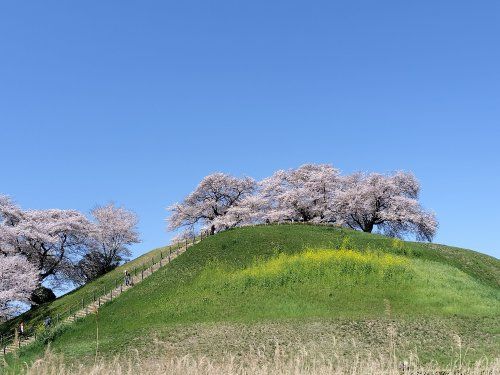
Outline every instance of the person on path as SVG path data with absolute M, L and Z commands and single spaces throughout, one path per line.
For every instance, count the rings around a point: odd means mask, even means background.
M 126 286 L 130 286 L 130 284 L 131 278 L 129 273 L 128 270 L 125 270 L 125 284 Z
M 52 324 L 52 320 L 50 316 L 47 316 L 44 321 L 44 325 L 46 329 L 50 328 L 51 324 Z
M 24 337 L 25 332 L 24 323 L 22 320 L 19 325 L 19 328 L 18 329 L 20 337 Z

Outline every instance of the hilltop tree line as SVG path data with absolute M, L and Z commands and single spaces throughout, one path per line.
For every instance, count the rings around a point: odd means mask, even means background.
M 81 285 L 110 271 L 131 255 L 128 245 L 140 242 L 137 227 L 138 220 L 135 214 L 121 207 L 110 204 L 96 207 L 92 210 L 90 219 L 80 212 L 75 210 L 50 209 L 44 210 L 23 210 L 8 197 L 0 195 L 0 317 L 6 317 L 14 312 L 18 301 L 37 305 L 56 298 L 52 289 L 72 284 Z
M 190 236 L 199 229 L 213 234 L 233 227 L 266 223 L 302 222 L 331 224 L 369 232 L 376 231 L 394 237 L 415 236 L 417 240 L 431 241 L 436 232 L 438 224 L 434 214 L 422 208 L 419 202 L 420 185 L 412 173 L 398 172 L 387 175 L 376 173 L 357 173 L 342 176 L 339 170 L 328 164 L 307 164 L 295 169 L 281 170 L 260 181 L 247 177 L 240 178 L 221 173 L 207 175 L 182 202 L 169 207 L 171 214 L 168 219 L 169 229 L 187 228 L 179 237 Z M 13 314 L 17 301 L 37 305 L 56 297 L 51 289 L 70 284 L 82 285 L 114 269 L 130 255 L 129 245 L 139 242 L 136 215 L 126 209 L 110 204 L 92 209 L 90 218 L 76 210 L 49 209 L 45 210 L 23 210 L 7 196 L 0 195 L 0 318 Z
M 199 228 L 212 234 L 234 227 L 254 224 L 295 222 L 332 224 L 369 232 L 376 231 L 386 235 L 401 238 L 413 235 L 418 240 L 431 241 L 437 231 L 438 223 L 434 214 L 424 209 L 419 202 L 420 184 L 412 173 L 398 172 L 387 175 L 376 173 L 357 173 L 342 176 L 339 170 L 328 164 L 307 164 L 295 169 L 280 170 L 260 182 L 248 177 L 239 178 L 223 173 L 216 173 L 206 176 L 193 191 L 181 202 L 169 207 L 171 214 L 167 221 L 170 230 L 185 228 L 178 238 L 190 235 Z

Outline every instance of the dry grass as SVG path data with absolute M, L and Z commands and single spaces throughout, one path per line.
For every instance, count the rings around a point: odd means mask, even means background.
M 458 360 L 446 366 L 440 366 L 431 364 L 421 365 L 417 357 L 409 355 L 407 361 L 402 362 L 392 356 L 372 356 L 372 355 L 349 357 L 334 355 L 329 358 L 302 350 L 291 357 L 277 347 L 272 354 L 263 349 L 252 350 L 242 356 L 227 355 L 219 360 L 213 360 L 206 357 L 180 356 L 169 357 L 159 352 L 147 357 L 143 357 L 137 352 L 132 352 L 125 356 L 119 356 L 109 359 L 101 359 L 92 364 L 68 364 L 62 356 L 55 355 L 51 351 L 47 351 L 44 357 L 38 360 L 30 367 L 26 366 L 23 373 L 27 375 L 88 375 L 107 374 L 111 375 L 166 374 L 247 375 L 270 374 L 274 375 L 289 374 L 349 374 L 354 375 L 403 374 L 414 375 L 431 374 L 492 375 L 500 373 L 500 358 L 490 361 L 482 360 L 472 364 L 462 365 Z

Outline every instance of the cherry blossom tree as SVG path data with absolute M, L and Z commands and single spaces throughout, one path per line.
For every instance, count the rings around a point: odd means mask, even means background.
M 423 209 L 418 201 L 420 189 L 419 183 L 413 175 L 408 173 L 398 172 L 392 175 L 384 175 L 375 173 L 369 174 L 357 173 L 343 178 L 343 187 L 334 200 L 334 206 L 340 222 L 354 229 L 358 229 L 368 232 L 372 232 L 376 226 L 382 233 L 392 236 L 401 237 L 411 234 L 415 234 L 417 239 L 431 241 L 437 229 L 438 224 L 434 214 Z
M 22 217 L 22 211 L 8 196 L 0 195 L 0 255 L 12 254 L 15 250 L 15 246 L 16 232 L 13 227 L 18 224 Z
M 172 215 L 169 219 L 170 230 L 188 226 L 191 233 L 197 224 L 201 224 L 212 233 L 237 226 L 270 222 L 294 221 L 320 223 L 334 223 L 356 229 L 371 232 L 375 229 L 389 236 L 403 237 L 414 234 L 418 240 L 433 240 L 438 224 L 434 214 L 423 209 L 419 202 L 420 185 L 412 174 L 400 172 L 390 175 L 357 173 L 341 177 L 339 170 L 328 164 L 305 164 L 296 169 L 280 170 L 257 184 L 250 178 L 240 179 L 220 173 L 205 177 L 196 189 L 182 203 L 171 206 Z
M 172 212 L 168 220 L 168 225 L 169 229 L 174 230 L 183 227 L 192 227 L 198 224 L 209 228 L 211 234 L 218 230 L 218 225 L 221 226 L 221 222 L 215 220 L 219 220 L 226 215 L 229 209 L 240 204 L 244 198 L 250 195 L 254 192 L 256 185 L 255 181 L 249 177 L 239 178 L 222 173 L 215 173 L 205 177 L 193 192 L 188 195 L 181 203 L 177 203 L 167 209 Z M 225 226 L 230 223 L 224 223 Z
M 39 271 L 40 281 L 49 281 L 55 287 L 64 279 L 67 272 L 79 257 L 86 252 L 87 241 L 91 225 L 85 216 L 80 212 L 73 210 L 47 209 L 49 210 L 29 210 L 24 213 L 24 218 L 14 227 L 17 231 L 16 240 L 19 254 L 24 255 Z
M 8 253 L 20 255 L 26 258 L 38 271 L 39 289 L 43 292 L 42 282 L 56 288 L 67 280 L 67 275 L 79 257 L 86 252 L 87 240 L 91 225 L 85 216 L 78 211 L 54 209 L 42 210 L 22 210 L 8 198 L 4 196 L 0 200 L 0 251 L 4 254 Z
M 0 255 L 0 319 L 4 320 L 16 313 L 20 303 L 29 303 L 33 292 L 38 285 L 38 272 L 32 264 L 25 258 L 19 255 Z
M 259 195 L 247 195 L 236 205 L 231 206 L 224 215 L 216 217 L 212 222 L 216 230 L 219 231 L 239 226 L 263 223 L 266 217 L 266 211 L 268 207 L 267 202 Z
M 260 182 L 259 196 L 266 208 L 264 219 L 271 222 L 290 221 L 315 222 L 333 222 L 337 219 L 332 205 L 340 183 L 340 175 L 339 170 L 328 164 L 305 164 L 296 169 L 284 170 L 277 171 L 270 177 Z
M 122 207 L 118 207 L 111 203 L 107 205 L 94 208 L 91 212 L 94 221 L 89 232 L 89 250 L 77 264 L 75 273 L 72 278 L 79 283 L 87 282 L 96 278 L 116 268 L 119 264 L 128 259 L 131 254 L 129 246 L 140 241 L 139 234 L 137 229 L 138 219 L 136 214 Z

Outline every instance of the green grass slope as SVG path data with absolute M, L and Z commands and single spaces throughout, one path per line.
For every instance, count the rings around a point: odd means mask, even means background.
M 151 251 L 119 267 L 97 279 L 71 292 L 66 294 L 52 302 L 40 306 L 36 309 L 30 310 L 16 318 L 4 323 L 0 325 L 0 334 L 7 335 L 12 333 L 15 327 L 18 327 L 20 321 L 24 321 L 29 330 L 42 327 L 44 318 L 50 315 L 54 320 L 58 314 L 65 318 L 70 309 L 80 308 L 82 299 L 83 299 L 85 304 L 89 304 L 94 295 L 98 296 L 103 294 L 104 290 L 108 291 L 115 287 L 116 283 L 123 279 L 125 270 L 130 272 L 134 269 L 140 269 L 149 266 L 152 260 L 159 261 L 160 253 L 167 254 L 169 250 L 175 250 L 179 246 L 175 246 L 158 248 Z
M 277 345 L 293 350 L 297 348 L 319 349 L 326 355 L 331 352 L 353 352 L 381 350 L 394 341 L 399 352 L 414 351 L 424 360 L 449 361 L 456 353 L 458 340 L 470 359 L 497 356 L 500 352 L 500 260 L 472 251 L 439 245 L 399 241 L 382 236 L 323 226 L 295 225 L 272 225 L 233 229 L 213 236 L 192 247 L 170 264 L 101 309 L 98 317 L 88 317 L 51 336 L 51 347 L 71 360 L 83 361 L 92 359 L 96 349 L 96 327 L 99 326 L 99 350 L 101 355 L 112 355 L 132 348 L 147 351 L 159 346 L 175 354 L 199 353 L 214 356 L 227 352 L 240 353 L 255 345 Z M 21 351 L 20 359 L 30 361 L 43 353 L 44 345 L 39 343 Z M 54 310 L 76 296 L 79 291 L 59 299 L 44 310 Z

